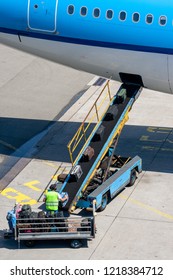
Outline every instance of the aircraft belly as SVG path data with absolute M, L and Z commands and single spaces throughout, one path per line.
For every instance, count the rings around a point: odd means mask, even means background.
M 0 31 L 0 43 L 4 44 L 11 47 L 18 48 L 19 48 L 20 43 L 19 38 L 16 34 L 1 33 Z
M 99 47 L 73 44 L 56 41 L 51 41 L 43 39 L 38 39 L 29 37 L 13 35 L 0 34 L 2 44 L 4 39 L 4 43 L 30 53 L 76 69 L 88 72 L 108 78 L 120 81 L 119 72 L 141 75 L 144 86 L 151 89 L 171 93 L 170 85 L 168 79 L 168 72 L 167 55 L 161 54 L 140 52 Z M 172 78 L 173 76 L 173 60 L 172 56 L 169 60 L 169 73 Z M 173 80 L 170 80 L 171 85 L 173 89 Z
M 34 53 L 41 56 L 56 62 L 69 66 L 76 69 L 88 72 L 105 77 L 114 79 L 120 81 L 119 73 L 122 72 L 126 73 L 137 74 L 141 76 L 145 87 L 155 90 L 171 93 L 168 77 L 167 55 L 161 54 L 122 50 L 114 49 L 110 49 L 91 46 L 79 45 L 69 43 L 69 44 L 61 42 L 51 41 L 45 40 L 43 45 L 42 40 L 29 39 L 26 37 L 22 39 L 23 43 L 28 47 L 33 48 L 33 45 L 35 45 L 33 52 Z
M 170 87 L 173 94 L 173 56 L 169 55 L 168 58 L 168 64 L 169 78 Z

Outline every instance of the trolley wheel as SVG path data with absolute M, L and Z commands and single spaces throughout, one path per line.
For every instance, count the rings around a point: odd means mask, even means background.
M 35 245 L 35 241 L 33 240 L 28 240 L 24 241 L 25 246 L 30 248 L 34 246 Z
M 130 181 L 128 185 L 129 186 L 133 186 L 135 182 L 137 177 L 136 172 L 136 171 L 134 168 L 131 172 Z
M 101 211 L 105 210 L 106 207 L 108 202 L 108 198 L 107 194 L 104 194 L 102 197 L 101 205 L 98 209 L 97 211 L 101 212 Z
M 8 232 L 8 231 L 4 233 L 4 239 L 11 239 L 13 237 L 14 239 L 14 233 L 12 232 Z
M 70 245 L 72 248 L 77 249 L 81 247 L 82 247 L 82 242 L 80 240 L 76 239 L 74 240 L 72 240 L 70 244 Z

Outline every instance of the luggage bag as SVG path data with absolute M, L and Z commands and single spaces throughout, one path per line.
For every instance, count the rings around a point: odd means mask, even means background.
M 88 146 L 84 152 L 81 159 L 83 163 L 84 162 L 87 162 L 91 160 L 91 159 L 94 155 L 94 149 L 92 147 Z
M 73 182 L 77 182 L 79 180 L 83 173 L 80 165 L 77 165 L 73 167 L 71 172 L 70 175 L 70 181 Z
M 102 125 L 100 125 L 100 126 L 96 132 L 92 139 L 92 142 L 101 141 L 103 138 L 105 127 Z
M 110 106 L 105 116 L 104 121 L 107 121 L 114 120 L 118 113 L 118 109 L 117 105 L 113 105 L 111 106 Z
M 62 173 L 58 175 L 57 178 L 58 181 L 64 183 L 65 179 L 66 181 L 67 175 L 68 174 Z
M 122 88 L 117 94 L 117 98 L 116 99 L 118 104 L 120 104 L 124 102 L 127 96 L 127 92 L 126 89 Z

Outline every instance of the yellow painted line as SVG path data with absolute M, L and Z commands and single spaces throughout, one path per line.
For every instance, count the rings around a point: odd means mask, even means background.
M 173 130 L 171 129 L 173 128 L 167 128 L 162 127 L 158 128 L 158 133 L 167 133 Z
M 169 140 L 170 139 L 165 140 L 169 143 L 173 144 L 173 141 Z
M 157 151 L 158 150 L 166 152 L 166 151 L 169 152 L 173 152 L 173 149 L 169 148 L 163 148 L 159 149 L 159 147 L 149 146 L 142 146 L 141 148 L 145 150 L 153 151 L 156 150 Z
M 157 127 L 148 127 L 147 130 L 148 132 L 155 133 L 157 129 Z
M 161 151 L 164 151 L 173 152 L 173 149 L 167 148 L 162 148 Z
M 58 174 L 53 176 L 52 177 L 51 179 L 55 181 L 57 180 L 57 176 L 60 174 Z
M 68 175 L 71 169 L 71 166 L 66 166 L 68 167 L 60 167 L 58 170 L 57 175 L 56 173 L 53 177 L 52 175 L 52 180 L 57 180 L 58 175 L 60 175 L 62 173 Z
M 159 148 L 158 147 L 150 146 L 142 146 L 141 148 L 145 150 L 158 150 Z
M 13 200 L 15 200 L 16 203 L 27 204 L 33 205 L 38 203 L 37 202 L 37 201 L 26 195 L 10 187 L 2 191 L 0 195 L 2 195 L 7 198 Z
M 36 180 L 32 181 L 29 182 L 25 183 L 24 182 L 24 186 L 26 186 L 36 191 L 41 191 L 41 189 L 36 187 L 35 185 L 40 184 L 40 181 Z
M 153 142 L 162 142 L 166 139 L 160 140 L 150 139 L 150 136 L 147 136 L 143 135 L 142 137 L 141 135 L 140 141 L 144 141 Z
M 46 161 L 43 161 L 43 163 L 49 166 L 58 168 L 60 166 Z
M 12 145 L 8 143 L 1 140 L 0 139 L 0 144 L 1 144 L 6 147 L 14 151 L 16 151 L 16 147 L 15 147 Z
M 57 175 L 52 176 L 52 180 L 57 180 L 57 178 L 61 173 L 62 172 L 55 174 Z M 70 169 L 68 172 L 66 171 L 62 173 L 68 175 L 70 171 Z
M 161 128 L 155 127 L 148 127 L 147 130 L 148 132 L 155 133 L 167 133 L 171 131 L 173 129 L 171 128 L 167 128 L 159 127 Z
M 128 199 L 128 201 L 132 202 L 132 203 L 141 207 L 142 208 L 144 208 L 155 213 L 160 216 L 161 216 L 170 220 L 173 220 L 173 215 L 168 214 L 157 209 L 141 202 L 137 200 L 130 198 L 129 198 L 126 196 L 122 194 L 120 194 L 119 197 L 126 200 Z

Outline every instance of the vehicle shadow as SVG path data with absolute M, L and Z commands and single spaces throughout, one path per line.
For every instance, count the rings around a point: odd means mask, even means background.
M 38 249 L 52 249 L 59 248 L 57 249 L 71 248 L 71 243 L 72 239 L 69 238 L 69 239 L 46 240 L 36 240 L 31 248 L 26 246 L 24 241 L 22 241 L 21 240 L 20 245 L 17 240 L 14 239 L 14 237 L 12 237 L 8 239 L 4 239 L 4 234 L 5 230 L 0 230 L 0 249 L 7 248 L 5 249 L 12 250 L 17 250 L 15 249 L 25 250 Z M 83 248 L 87 248 L 88 246 L 88 240 L 81 240 L 82 246 Z
M 69 142 L 73 137 L 77 130 L 80 126 L 82 122 L 67 122 L 59 121 L 48 123 L 48 121 L 18 119 L 0 118 L 0 155 L 6 157 L 0 164 L 0 180 L 7 172 L 22 156 L 24 164 L 27 164 L 32 158 L 51 161 L 70 163 L 70 158 L 67 146 Z M 115 153 L 124 156 L 132 156 L 139 155 L 143 161 L 143 169 L 152 171 L 173 173 L 171 165 L 173 160 L 173 128 L 163 127 L 153 127 L 133 125 L 125 125 L 120 136 Z M 43 128 L 51 128 L 47 130 L 43 134 L 32 137 L 36 131 L 39 131 L 38 127 L 40 127 L 40 132 Z M 76 152 L 77 154 L 84 143 L 84 137 Z M 93 130 L 94 124 L 92 124 L 88 133 Z M 25 142 L 26 139 L 30 139 L 29 141 Z M 10 127 L 7 131 L 6 127 Z M 13 147 L 17 147 L 15 151 Z M 31 128 L 32 132 L 28 129 Z
M 143 170 L 148 171 L 160 172 L 169 173 L 173 173 L 172 165 L 173 159 L 173 128 L 165 127 L 152 127 L 142 126 L 126 125 L 123 130 L 119 139 L 119 142 L 115 153 L 119 154 L 133 157 L 138 154 L 142 159 L 143 165 Z

